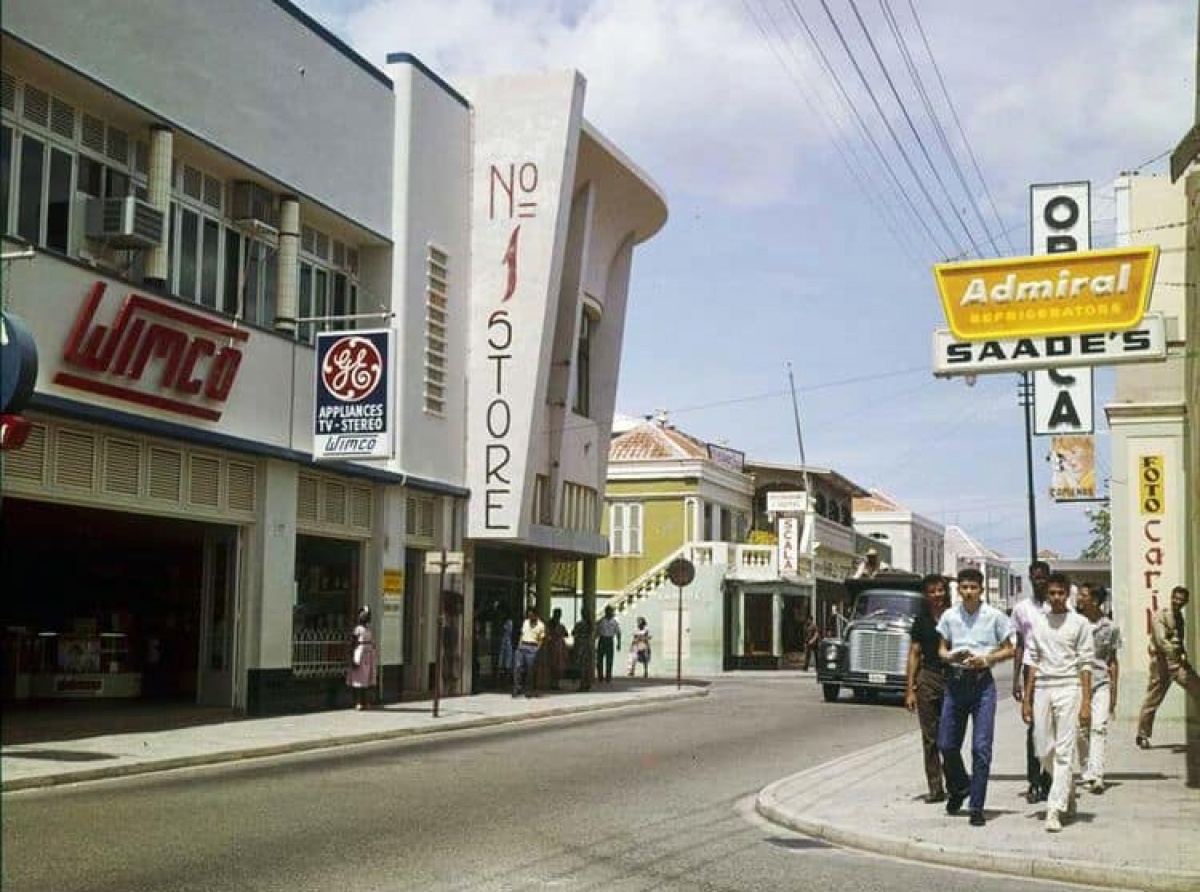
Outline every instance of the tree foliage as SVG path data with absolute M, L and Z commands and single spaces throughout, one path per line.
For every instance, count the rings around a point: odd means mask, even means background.
M 1089 510 L 1085 512 L 1090 524 L 1091 541 L 1080 554 L 1080 559 L 1087 560 L 1108 560 L 1111 556 L 1111 514 L 1109 502 L 1105 502 L 1095 510 Z

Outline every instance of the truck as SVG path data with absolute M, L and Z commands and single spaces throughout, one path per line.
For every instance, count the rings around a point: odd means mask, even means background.
M 920 575 L 900 572 L 882 572 L 872 577 L 847 579 L 844 583 L 852 598 L 852 605 L 844 623 L 835 636 L 822 639 L 817 650 L 817 679 L 826 702 L 836 702 L 842 688 L 849 688 L 857 700 L 872 700 L 882 693 L 903 693 L 906 685 L 906 665 L 910 644 L 910 630 L 914 619 L 924 607 Z

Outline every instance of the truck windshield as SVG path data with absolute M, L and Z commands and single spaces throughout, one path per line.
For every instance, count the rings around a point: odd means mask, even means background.
M 921 599 L 910 594 L 878 590 L 870 590 L 861 594 L 855 604 L 855 619 L 873 616 L 887 616 L 914 617 L 921 607 Z

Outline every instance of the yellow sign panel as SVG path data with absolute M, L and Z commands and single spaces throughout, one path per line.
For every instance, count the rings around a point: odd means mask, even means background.
M 1095 455 L 1094 438 L 1090 435 L 1071 434 L 1052 436 L 1051 441 L 1051 450 L 1048 457 L 1052 468 L 1050 490 L 1052 498 L 1057 501 L 1095 500 Z
M 1065 334 L 1120 331 L 1138 324 L 1146 311 L 1159 252 L 1158 246 L 1139 247 L 939 264 L 933 268 L 947 322 L 955 337 L 961 340 L 987 340 Z
M 1153 454 L 1141 456 L 1139 464 L 1139 496 L 1140 514 L 1145 515 L 1162 515 L 1165 510 L 1165 480 L 1164 459 L 1162 455 Z
M 384 569 L 382 575 L 382 591 L 386 594 L 402 594 L 404 586 L 404 571 L 399 569 Z

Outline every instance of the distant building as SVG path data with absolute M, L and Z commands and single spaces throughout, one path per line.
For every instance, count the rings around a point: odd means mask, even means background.
M 984 601 L 1004 611 L 1012 608 L 1018 598 L 1019 587 L 1012 573 L 1009 559 L 984 545 L 960 527 L 952 525 L 946 527 L 943 572 L 949 576 L 956 576 L 959 571 L 968 568 L 978 569 L 984 575 Z
M 888 544 L 891 549 L 893 568 L 923 575 L 943 572 L 945 540 L 945 526 L 916 513 L 879 489 L 872 489 L 868 496 L 854 498 L 853 503 L 854 528 L 857 532 L 879 542 Z

